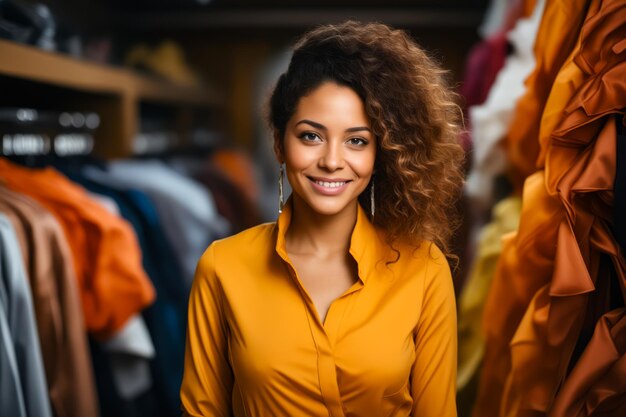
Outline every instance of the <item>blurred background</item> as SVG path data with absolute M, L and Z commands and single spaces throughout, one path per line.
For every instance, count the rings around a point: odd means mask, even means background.
M 606 390 L 602 382 L 623 374 L 610 368 L 624 355 L 624 271 L 624 197 L 623 148 L 616 148 L 623 126 L 626 22 L 626 5 L 618 0 L 323 0 L 0 0 L 0 263 L 5 295 L 0 323 L 6 331 L 0 358 L 1 414 L 18 416 L 179 416 L 178 398 L 184 351 L 187 298 L 197 261 L 210 242 L 277 217 L 278 171 L 263 108 L 275 81 L 289 63 L 291 45 L 303 32 L 318 25 L 346 20 L 379 21 L 405 30 L 447 70 L 465 114 L 466 132 L 458 139 L 467 152 L 467 181 L 458 205 L 464 221 L 452 242 L 460 260 L 453 271 L 459 314 L 459 416 L 538 415 L 591 415 L 585 401 L 597 392 L 609 405 L 605 415 L 623 415 L 624 386 Z M 600 366 L 578 360 L 612 343 L 614 357 Z M 600 325 L 622 342 L 590 342 Z M 508 347 L 514 336 L 530 350 Z M 549 300 L 556 294 L 562 302 L 554 307 Z
M 486 8 L 486 0 L 407 1 L 252 1 L 236 0 L 78 1 L 66 0 L 41 2 L 19 1 L 2 1 L 7 37 L 59 53 L 53 57 L 75 58 L 71 61 L 38 62 L 27 55 L 17 64 L 12 50 L 2 50 L 2 57 L 7 69 L 1 74 L 5 105 L 31 107 L 39 110 L 96 112 L 102 121 L 94 133 L 96 155 L 110 158 L 152 153 L 163 156 L 194 147 L 205 153 L 219 147 L 242 152 L 252 157 L 255 171 L 253 199 L 265 221 L 275 218 L 277 167 L 273 157 L 263 114 L 263 104 L 277 76 L 287 67 L 290 45 L 304 31 L 317 25 L 349 19 L 381 21 L 406 30 L 450 71 L 455 82 L 460 81 L 467 52 L 476 41 Z M 114 77 L 128 74 L 117 69 L 131 70 L 139 79 L 118 82 Z M 98 93 L 112 92 L 107 98 L 128 102 L 128 108 L 113 105 Z M 86 68 L 114 72 L 107 81 L 105 73 L 89 75 Z M 93 80 L 93 85 L 83 85 L 75 79 L 76 74 Z M 43 74 L 24 74 L 19 65 L 32 72 L 37 68 Z M 108 117 L 107 111 L 120 113 Z

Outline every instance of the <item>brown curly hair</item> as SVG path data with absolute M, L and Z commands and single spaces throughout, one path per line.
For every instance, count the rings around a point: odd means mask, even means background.
M 362 98 L 377 141 L 377 154 L 373 179 L 375 186 L 375 209 L 374 224 L 386 231 L 389 245 L 401 240 L 417 246 L 424 240 L 432 241 L 449 255 L 448 241 L 459 221 L 455 206 L 463 180 L 462 163 L 465 154 L 458 142 L 462 113 L 456 102 L 457 97 L 446 84 L 447 73 L 439 66 L 403 31 L 393 29 L 383 24 L 348 21 L 340 24 L 322 26 L 305 33 L 295 45 L 289 68 L 280 77 L 270 98 L 268 113 L 269 124 L 278 134 L 276 140 L 283 140 L 287 123 L 294 113 L 300 99 L 324 82 L 331 81 L 351 88 Z M 369 187 L 358 197 L 363 207 L 369 208 Z

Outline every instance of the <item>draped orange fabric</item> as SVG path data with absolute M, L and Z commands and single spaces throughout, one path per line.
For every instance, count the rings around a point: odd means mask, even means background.
M 580 387 L 601 384 L 596 371 L 580 369 L 585 365 L 577 364 L 577 382 L 569 379 L 569 368 L 577 359 L 574 351 L 584 335 L 581 331 L 597 309 L 606 308 L 599 302 L 609 293 L 607 280 L 616 279 L 624 296 L 626 290 L 624 261 L 608 227 L 612 218 L 612 193 L 615 170 L 615 147 L 616 135 L 614 113 L 623 114 L 626 104 L 626 3 L 618 0 L 592 2 L 578 40 L 576 49 L 571 53 L 557 76 L 546 103 L 540 130 L 541 159 L 545 158 L 545 169 L 529 177 L 524 185 L 522 216 L 517 236 L 506 242 L 485 311 L 484 322 L 487 339 L 484 368 L 474 416 L 543 416 L 556 404 L 564 404 L 560 411 L 577 401 L 570 396 L 560 401 L 559 387 L 566 382 L 570 393 L 579 391 Z M 607 406 L 603 401 L 615 401 L 615 397 L 601 395 L 589 400 L 595 403 L 576 414 L 551 414 L 555 416 L 588 415 Z M 614 372 L 626 379 L 626 369 L 617 367 Z
M 546 227 L 546 225 L 559 225 L 564 217 L 557 199 L 548 195 L 544 185 L 544 172 L 540 171 L 530 176 L 526 181 L 522 198 L 523 203 L 518 233 L 510 235 L 503 240 L 503 248 L 483 314 L 483 327 L 485 334 L 485 350 L 478 394 L 473 413 L 475 417 L 499 416 L 500 401 L 511 366 L 510 343 L 529 303 L 535 293 L 549 281 L 554 264 L 555 251 L 554 244 L 557 238 L 558 230 L 554 227 Z
M 534 296 L 510 344 L 511 366 L 502 400 L 501 415 L 512 416 L 541 415 L 550 410 L 556 391 L 567 375 L 567 370 L 587 312 L 588 297 L 596 290 L 596 280 L 605 280 L 610 277 L 605 273 L 600 273 L 605 254 L 612 258 L 619 268 L 617 246 L 610 236 L 606 221 L 594 212 L 599 206 L 599 213 L 603 211 L 601 193 L 609 193 L 613 185 L 613 175 L 615 168 L 615 128 L 613 119 L 608 119 L 593 146 L 589 147 L 570 169 L 562 183 L 565 187 L 570 179 L 572 184 L 569 194 L 588 193 L 580 198 L 583 204 L 573 204 L 568 208 L 565 204 L 557 209 L 561 214 L 561 222 L 554 224 L 547 223 L 540 226 L 545 231 L 556 232 L 558 236 L 547 241 L 544 234 L 536 235 L 534 243 L 540 240 L 553 245 L 553 266 L 541 272 L 549 273 L 548 281 Z M 517 246 L 518 255 L 524 262 L 535 249 L 529 248 L 523 249 Z M 527 280 L 534 271 L 530 271 L 528 276 L 519 276 L 516 271 L 508 279 Z
M 531 15 L 535 7 L 536 1 L 537 0 L 522 0 L 522 16 L 523 16 L 527 17 Z
M 547 0 L 543 16 L 538 30 L 535 51 L 536 66 L 526 81 L 527 90 L 517 102 L 515 112 L 506 136 L 504 140 L 510 167 L 509 171 L 510 177 L 516 190 L 521 190 L 525 178 L 537 170 L 536 160 L 539 154 L 539 149 L 537 138 L 539 131 L 539 126 L 545 104 L 554 80 L 562 65 L 574 47 L 577 39 L 580 28 L 591 0 Z
M 609 415 L 622 416 L 626 415 L 626 403 L 623 399 L 626 388 L 626 355 L 626 308 L 618 308 L 604 315 L 598 322 L 591 341 L 559 393 L 549 417 L 569 416 L 573 417 L 598 416 L 605 416 Z

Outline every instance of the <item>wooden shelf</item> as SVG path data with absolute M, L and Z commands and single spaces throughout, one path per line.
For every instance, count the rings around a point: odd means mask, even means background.
M 61 109 L 81 109 L 95 111 L 101 114 L 102 126 L 96 137 L 96 150 L 102 155 L 108 157 L 118 157 L 130 155 L 132 147 L 132 141 L 139 129 L 140 104 L 147 103 L 170 107 L 174 111 L 187 111 L 194 108 L 211 108 L 216 106 L 218 102 L 217 96 L 206 88 L 181 86 L 127 69 L 94 63 L 46 51 L 33 47 L 0 39 L 0 91 L 4 92 L 10 89 L 8 84 L 20 82 L 18 90 L 26 85 L 31 93 L 28 106 L 36 108 L 45 103 L 48 108 L 56 100 Z M 0 96 L 0 105 L 10 105 L 6 97 Z M 49 89 L 53 89 L 54 98 L 50 98 Z
M 200 88 L 181 86 L 161 80 L 126 69 L 103 65 L 73 58 L 4 40 L 0 40 L 0 74 L 78 90 L 97 93 L 128 94 L 135 94 L 139 100 L 145 100 L 177 104 L 210 105 L 215 104 L 216 99 L 214 95 L 206 89 Z

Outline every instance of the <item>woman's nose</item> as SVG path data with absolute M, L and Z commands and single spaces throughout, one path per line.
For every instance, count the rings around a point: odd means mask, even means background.
M 328 143 L 325 147 L 324 151 L 320 158 L 319 163 L 320 167 L 324 168 L 330 171 L 334 171 L 343 168 L 344 163 L 343 153 L 340 145 Z

